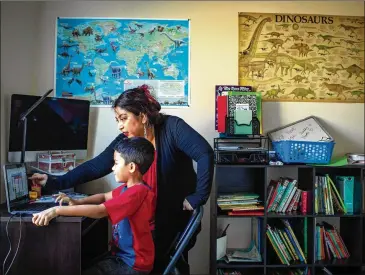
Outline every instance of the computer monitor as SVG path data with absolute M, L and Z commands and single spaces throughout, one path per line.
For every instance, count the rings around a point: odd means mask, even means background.
M 89 119 L 90 102 L 86 100 L 48 97 L 38 106 L 31 112 L 27 118 L 27 127 L 26 144 L 25 161 L 35 161 L 37 153 L 49 151 L 58 151 L 75 152 L 78 159 L 85 159 L 87 155 L 87 147 Z M 41 96 L 13 94 L 11 98 L 10 132 L 9 139 L 8 162 L 19 162 L 21 157 L 23 130 L 23 126 L 20 118 Z

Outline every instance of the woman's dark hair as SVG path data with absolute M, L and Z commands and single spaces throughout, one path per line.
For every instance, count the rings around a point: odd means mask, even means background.
M 133 137 L 129 138 L 125 138 L 121 140 L 115 145 L 114 150 L 121 154 L 126 164 L 128 164 L 132 162 L 136 164 L 138 168 L 142 175 L 146 173 L 153 162 L 155 149 L 151 142 L 146 139 L 142 137 Z
M 147 85 L 143 85 L 136 88 L 126 90 L 117 98 L 113 104 L 112 108 L 114 109 L 118 107 L 132 113 L 137 116 L 143 113 L 147 115 L 149 125 L 155 125 L 160 123 L 162 119 L 162 114 L 158 113 L 161 109 L 161 105 L 151 94 L 149 89 L 150 89 Z

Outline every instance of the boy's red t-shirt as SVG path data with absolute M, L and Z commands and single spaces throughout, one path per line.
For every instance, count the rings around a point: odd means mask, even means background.
M 154 216 L 156 207 L 157 191 L 157 150 L 155 150 L 155 153 L 154 160 L 149 169 L 143 176 L 143 181 L 148 184 L 151 188 L 151 189 L 155 196 L 154 195 L 154 200 L 152 205 L 153 211 L 153 216 L 150 223 L 150 229 L 153 230 L 155 229 L 155 221 Z
M 152 271 L 154 260 L 154 244 L 150 227 L 150 222 L 153 218 L 154 212 L 155 195 L 150 189 L 150 187 L 144 184 L 140 184 L 127 188 L 126 183 L 112 191 L 112 199 L 105 202 L 105 206 L 112 224 L 112 250 L 113 254 L 119 257 L 128 265 L 134 269 L 139 271 L 148 272 Z

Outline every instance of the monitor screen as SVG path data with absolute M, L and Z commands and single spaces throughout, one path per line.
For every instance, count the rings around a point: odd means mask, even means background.
M 18 199 L 23 198 L 28 196 L 28 184 L 25 165 L 20 164 L 14 164 L 10 165 L 5 165 L 4 168 L 8 194 L 9 202 L 11 202 Z
M 61 150 L 65 151 L 76 150 L 87 150 L 88 129 L 89 119 L 90 102 L 85 100 L 48 97 L 27 116 L 27 122 L 26 151 L 54 151 Z M 23 129 L 23 124 L 20 120 L 21 115 L 27 111 L 41 96 L 13 94 L 11 100 L 10 132 L 9 139 L 9 152 L 21 151 L 22 147 Z

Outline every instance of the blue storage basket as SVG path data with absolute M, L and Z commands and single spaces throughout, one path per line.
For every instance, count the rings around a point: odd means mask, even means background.
M 323 164 L 327 164 L 330 163 L 335 143 L 333 138 L 330 135 L 320 124 L 317 118 L 313 116 L 308 117 L 285 126 L 272 130 L 268 134 L 272 142 L 272 146 L 278 157 L 282 162 L 287 163 Z M 306 137 L 305 132 L 309 133 L 310 130 L 313 133 L 317 133 L 316 140 L 303 140 L 303 137 Z M 301 139 L 294 140 L 298 135 Z M 315 136 L 307 136 L 312 138 Z
M 285 163 L 302 163 L 323 164 L 327 164 L 330 162 L 335 142 L 315 142 L 286 140 L 284 141 L 272 141 L 273 148 L 276 152 L 277 156 Z

